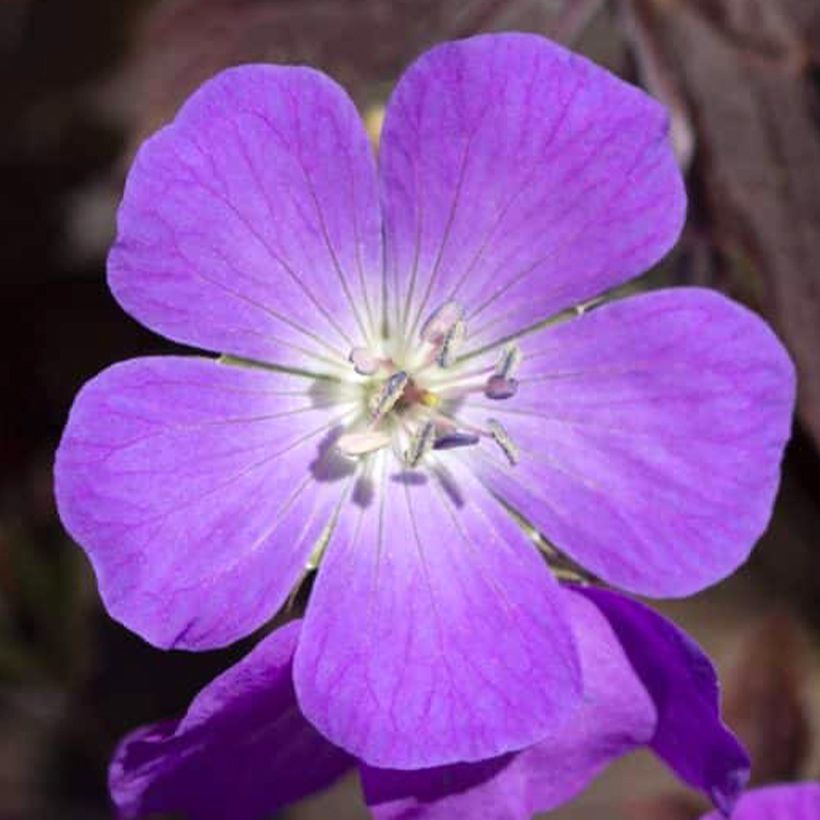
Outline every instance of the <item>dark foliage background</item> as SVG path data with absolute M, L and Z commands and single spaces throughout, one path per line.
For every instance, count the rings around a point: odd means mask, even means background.
M 125 169 L 138 141 L 169 117 L 194 86 L 226 65 L 248 61 L 309 62 L 345 83 L 372 123 L 402 66 L 433 42 L 486 30 L 523 29 L 542 32 L 577 48 L 661 98 L 673 112 L 675 145 L 688 176 L 691 204 L 688 229 L 676 252 L 640 286 L 694 282 L 718 287 L 760 311 L 778 330 L 798 364 L 801 381 L 799 413 L 773 525 L 747 568 L 720 589 L 665 608 L 714 653 L 724 673 L 727 717 L 754 751 L 756 782 L 820 775 L 820 658 L 817 651 L 820 597 L 820 2 L 809 0 L 236 0 L 0 0 L 0 179 L 0 264 L 3 343 L 0 430 L 0 819 L 109 817 L 104 770 L 115 740 L 128 728 L 179 711 L 197 689 L 245 649 L 204 655 L 156 652 L 105 617 L 88 566 L 56 520 L 51 489 L 52 455 L 73 394 L 85 380 L 114 360 L 172 349 L 122 314 L 105 288 L 104 261 Z M 562 817 L 696 818 L 702 806 L 641 755 L 618 765 Z M 294 817 L 361 817 L 355 784 L 292 811 Z

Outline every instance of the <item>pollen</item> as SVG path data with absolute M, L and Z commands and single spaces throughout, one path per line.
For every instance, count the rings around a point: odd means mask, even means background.
M 464 340 L 466 333 L 466 326 L 462 319 L 458 319 L 449 327 L 441 342 L 437 358 L 437 362 L 441 368 L 447 368 L 451 367 Z
M 408 467 L 414 468 L 418 466 L 424 456 L 433 449 L 436 433 L 436 425 L 431 421 L 424 424 L 414 435 L 411 440 L 410 445 L 404 455 L 404 460 Z
M 409 375 L 404 371 L 397 371 L 386 380 L 379 391 L 372 398 L 370 404 L 371 417 L 375 422 L 390 412 L 402 396 L 409 381 Z

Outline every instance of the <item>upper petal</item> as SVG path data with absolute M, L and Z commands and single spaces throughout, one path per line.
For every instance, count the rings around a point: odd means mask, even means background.
M 55 476 L 58 507 L 64 525 L 92 558 L 103 600 L 111 615 L 157 646 L 201 649 L 223 645 L 245 635 L 269 618 L 285 599 L 330 515 L 337 495 L 333 482 L 317 481 L 327 441 L 346 408 L 328 408 L 306 379 L 280 373 L 223 365 L 206 359 L 162 357 L 132 360 L 111 367 L 87 384 L 76 398 L 56 457 Z
M 654 701 L 658 715 L 657 727 L 651 743 L 652 748 L 684 781 L 706 793 L 720 810 L 729 813 L 748 779 L 750 762 L 744 749 L 720 718 L 718 678 L 709 658 L 689 636 L 670 622 L 644 605 L 611 591 L 589 587 L 577 590 L 594 603 L 608 619 L 630 662 Z
M 667 137 L 667 119 L 663 108 L 647 95 L 586 60 L 537 35 L 511 33 L 480 36 L 439 46 L 423 55 L 402 77 L 388 105 L 381 146 L 380 163 L 386 242 L 386 277 L 392 294 L 388 315 L 410 324 L 450 299 L 463 303 L 471 339 L 480 344 L 515 331 L 588 298 L 641 273 L 668 251 L 678 236 L 685 214 L 685 191 Z
M 292 682 L 291 661 L 300 625 L 292 622 L 265 639 L 244 659 L 214 680 L 196 696 L 183 719 L 143 727 L 127 736 L 118 747 L 109 770 L 109 789 L 122 818 L 129 819 L 173 811 L 193 820 L 226 820 L 265 817 L 280 807 L 328 786 L 354 763 L 344 752 L 332 746 L 303 718 L 296 705 Z
M 806 782 L 807 783 L 773 785 L 749 791 L 741 797 L 731 816 L 733 820 L 817 820 L 820 816 L 820 783 Z M 722 820 L 724 816 L 717 811 L 704 816 L 701 820 Z
M 109 284 L 126 311 L 151 328 L 175 340 L 221 352 L 322 371 L 344 360 L 352 346 L 363 342 L 377 313 L 381 282 L 381 228 L 372 151 L 354 105 L 339 86 L 318 71 L 300 67 L 251 65 L 228 69 L 203 85 L 187 102 L 174 121 L 142 145 L 131 170 L 118 218 L 118 236 L 109 258 Z
M 521 451 L 520 463 L 513 469 L 482 451 L 484 479 L 560 548 L 602 579 L 637 593 L 657 596 L 690 594 L 724 577 L 743 561 L 768 523 L 778 484 L 781 456 L 790 432 L 795 386 L 793 366 L 777 338 L 757 316 L 714 292 L 695 288 L 680 288 L 623 299 L 521 341 L 523 356 L 517 396 L 508 402 L 470 401 L 468 417 L 481 424 L 489 414 L 501 420 Z
M 296 689 L 303 712 L 329 739 L 372 765 L 404 769 L 483 759 L 531 744 L 571 717 L 578 704 L 579 675 L 575 647 L 560 591 L 538 554 L 509 516 L 467 473 L 395 474 L 388 468 L 393 456 L 382 454 L 370 492 L 343 507 L 313 590 L 295 662 Z
M 361 767 L 364 793 L 377 820 L 412 820 L 449 820 L 454 817 L 527 820 L 536 812 L 549 810 L 571 799 L 610 761 L 651 740 L 656 726 L 656 710 L 604 615 L 584 597 L 570 590 L 564 591 L 581 662 L 584 694 L 579 708 L 566 721 L 533 746 L 520 752 L 473 764 L 461 764 L 409 772 Z

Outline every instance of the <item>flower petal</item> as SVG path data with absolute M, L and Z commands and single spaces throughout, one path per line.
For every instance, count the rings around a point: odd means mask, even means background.
M 386 278 L 394 293 L 389 315 L 416 327 L 429 312 L 454 298 L 464 305 L 470 340 L 481 344 L 519 330 L 642 273 L 674 245 L 685 217 L 685 191 L 668 141 L 666 113 L 658 103 L 596 65 L 537 35 L 506 33 L 443 44 L 426 53 L 403 75 L 388 105 L 380 155 L 386 235 Z
M 159 357 L 128 361 L 109 368 L 86 385 L 76 399 L 55 461 L 56 494 L 61 518 L 72 536 L 86 549 L 96 571 L 101 594 L 110 614 L 156 646 L 201 649 L 224 645 L 253 631 L 276 611 L 298 577 L 341 492 L 324 471 L 322 453 L 344 408 L 328 408 L 307 380 L 285 374 L 224 365 L 198 358 Z
M 636 593 L 659 596 L 690 594 L 722 578 L 741 564 L 768 523 L 778 484 L 780 460 L 790 429 L 794 398 L 794 371 L 788 356 L 770 329 L 753 313 L 709 290 L 678 288 L 623 299 L 522 341 L 523 359 L 516 398 L 506 403 L 478 401 L 468 404 L 474 423 L 483 422 L 489 414 L 500 419 L 520 451 L 520 463 L 513 469 L 483 450 L 483 478 L 560 548 L 602 579 Z
M 593 604 L 571 590 L 565 591 L 582 666 L 583 696 L 580 708 L 568 720 L 535 745 L 523 751 L 486 761 L 409 772 L 362 767 L 362 780 L 367 800 L 377 820 L 410 820 L 417 817 L 426 820 L 448 820 L 454 817 L 522 818 L 557 807 L 577 794 L 609 761 L 651 741 L 657 720 L 654 706 L 627 659 L 606 618 Z
M 820 815 L 820 783 L 807 783 L 782 784 L 756 789 L 745 793 L 740 799 L 732 815 L 732 820 L 816 820 Z M 704 816 L 701 820 L 722 820 L 723 816 L 717 811 Z
M 392 455 L 382 452 L 369 496 L 344 507 L 318 573 L 295 661 L 296 690 L 303 712 L 329 739 L 372 765 L 404 769 L 483 759 L 528 745 L 553 730 L 577 708 L 580 682 L 575 648 L 560 591 L 538 554 L 506 512 L 467 474 L 391 473 Z
M 202 86 L 183 107 L 174 122 L 145 142 L 133 165 L 119 213 L 118 239 L 109 256 L 109 283 L 124 309 L 149 327 L 177 341 L 225 353 L 323 371 L 345 361 L 351 347 L 363 343 L 377 313 L 381 281 L 381 227 L 372 152 L 356 109 L 343 90 L 323 74 L 308 68 L 253 65 L 226 70 Z
M 728 813 L 741 793 L 749 775 L 750 759 L 736 738 L 723 723 L 720 716 L 718 679 L 709 658 L 687 634 L 646 606 L 614 592 L 589 587 L 577 589 L 598 607 L 610 622 L 630 661 L 655 703 L 658 714 L 658 723 L 651 747 L 684 781 L 706 793 L 719 809 Z
M 223 820 L 267 816 L 280 807 L 328 786 L 355 763 L 347 754 L 326 742 L 300 714 L 293 691 L 291 661 L 300 625 L 296 622 L 284 626 L 262 641 L 249 655 L 209 684 L 197 695 L 183 719 L 150 725 L 133 732 L 120 743 L 109 769 L 109 789 L 122 818 L 128 819 L 172 811 L 199 820 Z

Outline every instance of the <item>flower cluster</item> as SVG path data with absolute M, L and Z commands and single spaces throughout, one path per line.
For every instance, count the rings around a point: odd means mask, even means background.
M 597 583 L 648 596 L 685 596 L 718 581 L 742 563 L 769 519 L 794 402 L 794 369 L 774 334 L 751 312 L 709 290 L 679 287 L 611 301 L 598 298 L 658 262 L 676 241 L 686 213 L 683 182 L 668 143 L 666 113 L 644 93 L 541 37 L 507 33 L 445 44 L 423 55 L 402 77 L 388 105 L 377 165 L 354 105 L 333 81 L 309 68 L 254 65 L 227 70 L 198 89 L 172 123 L 143 144 L 128 179 L 109 265 L 109 287 L 128 313 L 168 338 L 222 355 L 135 359 L 109 368 L 85 386 L 76 399 L 56 460 L 56 492 L 62 520 L 92 560 L 110 614 L 158 647 L 202 650 L 226 645 L 262 626 L 317 567 L 304 618 L 277 631 L 198 696 L 182 720 L 143 729 L 123 742 L 112 767 L 112 794 L 125 815 L 177 809 L 194 817 L 263 815 L 359 765 L 366 795 L 378 817 L 443 816 L 493 805 L 496 817 L 520 817 L 566 800 L 610 758 L 647 743 L 683 777 L 728 810 L 746 779 L 746 755 L 719 721 L 714 673 L 699 649 L 660 616 Z

